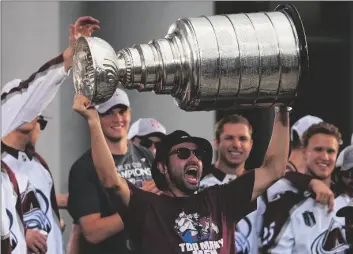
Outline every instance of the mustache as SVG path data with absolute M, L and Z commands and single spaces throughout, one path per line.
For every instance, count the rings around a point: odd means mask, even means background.
M 200 169 L 199 164 L 193 161 L 190 161 L 186 163 L 184 167 L 184 171 L 186 171 L 186 169 L 190 166 L 194 166 L 198 169 Z

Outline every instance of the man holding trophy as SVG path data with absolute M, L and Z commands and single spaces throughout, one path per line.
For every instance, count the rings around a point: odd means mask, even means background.
M 171 26 L 165 39 L 154 40 L 150 43 L 123 49 L 116 54 L 109 44 L 98 38 L 79 38 L 76 44 L 74 62 L 74 81 L 77 94 L 74 100 L 73 109 L 87 119 L 91 135 L 92 156 L 96 171 L 101 182 L 107 191 L 112 203 L 122 206 L 121 216 L 125 227 L 138 251 L 144 253 L 234 253 L 234 224 L 255 209 L 252 202 L 276 181 L 284 175 L 289 151 L 289 108 L 297 93 L 298 85 L 305 80 L 308 64 L 308 54 L 304 30 L 298 13 L 292 5 L 278 6 L 274 12 L 245 14 L 180 19 Z M 93 106 L 107 101 L 112 95 L 117 87 L 121 85 L 128 89 L 136 89 L 140 91 L 153 91 L 158 94 L 171 94 L 180 108 L 188 111 L 222 109 L 252 108 L 257 107 L 267 108 L 276 106 L 272 137 L 262 166 L 221 187 L 217 186 L 198 192 L 200 177 L 204 168 L 210 166 L 212 159 L 212 149 L 210 143 L 203 138 L 193 137 L 183 131 L 176 131 L 166 136 L 158 146 L 152 168 L 152 176 L 162 194 L 158 195 L 138 189 L 122 177 L 115 168 L 114 161 L 104 137 L 97 112 Z

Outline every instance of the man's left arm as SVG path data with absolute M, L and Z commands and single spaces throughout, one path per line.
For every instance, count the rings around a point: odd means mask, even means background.
M 255 177 L 251 200 L 254 200 L 265 192 L 273 183 L 279 179 L 284 176 L 287 163 L 288 159 L 289 149 L 289 112 L 287 107 L 282 106 L 277 108 L 276 107 L 273 129 L 271 139 L 267 150 L 264 159 L 263 163 L 261 167 L 255 169 Z

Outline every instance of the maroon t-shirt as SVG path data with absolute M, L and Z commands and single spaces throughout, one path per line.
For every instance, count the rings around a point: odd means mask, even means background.
M 148 254 L 201 254 L 205 253 L 230 254 L 235 254 L 234 236 L 235 224 L 245 216 L 256 208 L 251 201 L 254 183 L 254 171 L 252 170 L 227 184 L 221 186 L 217 185 L 204 190 L 197 194 L 182 198 L 171 197 L 164 195 L 159 196 L 155 194 L 141 190 L 130 184 L 131 196 L 129 206 L 122 217 L 127 230 L 133 242 L 139 253 Z

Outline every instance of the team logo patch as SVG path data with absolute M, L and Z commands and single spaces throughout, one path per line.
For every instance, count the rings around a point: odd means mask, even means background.
M 328 229 L 321 233 L 313 242 L 311 246 L 311 253 L 314 254 L 331 254 L 342 253 L 346 250 L 350 248 L 350 246 L 345 239 L 343 231 L 344 231 L 344 226 L 342 225 L 334 219 L 331 219 L 330 225 Z
M 303 216 L 304 222 L 306 226 L 311 227 L 312 227 L 316 224 L 316 220 L 314 215 L 313 212 L 306 211 L 302 214 Z
M 45 230 L 48 234 L 51 230 L 52 226 L 47 216 L 49 208 L 49 201 L 45 195 L 40 190 L 36 189 L 32 186 L 29 186 L 25 193 L 21 194 L 23 211 L 24 213 L 24 223 L 28 229 L 32 229 Z

